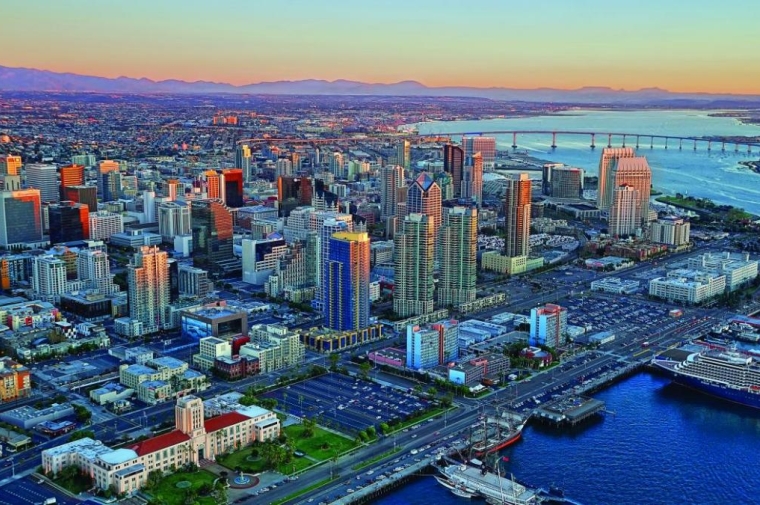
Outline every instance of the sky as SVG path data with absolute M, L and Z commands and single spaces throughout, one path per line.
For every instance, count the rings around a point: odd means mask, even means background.
M 760 93 L 760 61 L 756 23 L 760 16 L 760 1 L 752 0 L 563 0 L 89 0 L 0 0 L 3 22 L 0 31 L 0 65 L 113 77 L 121 76 L 226 82 L 238 85 L 266 81 L 310 79 L 341 79 L 387 83 L 413 79 L 429 86 L 456 86 L 573 89 L 586 86 L 603 86 L 619 89 L 659 88 L 687 92 Z

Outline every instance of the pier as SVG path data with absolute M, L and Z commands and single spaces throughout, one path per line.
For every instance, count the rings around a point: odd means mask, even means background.
M 578 396 L 570 396 L 549 403 L 535 410 L 534 418 L 558 426 L 568 425 L 572 427 L 598 414 L 604 410 L 605 406 L 604 402 L 596 399 Z

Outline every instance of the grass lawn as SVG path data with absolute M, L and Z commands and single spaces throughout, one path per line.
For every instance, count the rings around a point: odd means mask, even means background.
M 303 452 L 308 456 L 317 460 L 321 461 L 330 459 L 334 455 L 339 455 L 356 446 L 356 441 L 336 434 L 317 427 L 314 430 L 314 436 L 309 438 L 303 438 L 304 426 L 298 424 L 285 427 L 284 430 L 295 449 Z
M 301 437 L 305 428 L 301 425 L 291 425 L 282 429 L 292 443 L 295 451 L 300 451 L 304 453 L 305 457 L 293 457 L 290 462 L 279 466 L 276 470 L 285 474 L 291 474 L 302 470 L 318 462 L 328 460 L 335 455 L 339 455 L 356 446 L 355 441 L 322 429 L 318 427 L 314 428 L 315 436 L 308 438 Z M 233 471 L 237 467 L 248 473 L 257 473 L 266 470 L 266 463 L 262 457 L 253 461 L 249 459 L 253 450 L 256 449 L 256 444 L 244 448 L 229 455 L 217 458 L 219 463 Z
M 180 472 L 165 476 L 157 487 L 146 491 L 158 501 L 167 505 L 180 505 L 184 504 L 186 492 L 190 489 L 197 491 L 204 483 L 213 484 L 216 476 L 204 470 L 198 470 L 197 472 L 191 473 Z M 216 505 L 214 498 L 210 496 L 198 496 L 195 501 L 201 505 Z M 182 481 L 186 481 L 192 484 L 190 488 L 184 489 L 177 488 L 176 484 Z

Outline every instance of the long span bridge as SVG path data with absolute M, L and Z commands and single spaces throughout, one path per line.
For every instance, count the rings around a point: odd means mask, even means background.
M 237 144 L 285 143 L 298 144 L 328 144 L 332 143 L 368 140 L 427 138 L 449 139 L 460 136 L 476 137 L 475 136 L 512 135 L 512 148 L 517 150 L 520 135 L 542 135 L 551 136 L 551 149 L 557 149 L 560 137 L 576 137 L 580 136 L 588 138 L 590 149 L 596 149 L 598 138 L 606 141 L 605 147 L 634 147 L 639 150 L 642 146 L 654 149 L 656 140 L 665 149 L 674 148 L 680 150 L 691 148 L 695 152 L 700 146 L 708 151 L 718 150 L 722 152 L 730 151 L 732 146 L 735 153 L 746 148 L 747 153 L 752 153 L 753 149 L 760 152 L 760 142 L 751 142 L 746 140 L 717 136 L 704 136 L 700 137 L 638 133 L 573 131 L 559 130 L 482 130 L 478 131 L 444 132 L 422 134 L 418 133 L 402 133 L 362 134 L 331 138 L 254 138 L 238 140 Z

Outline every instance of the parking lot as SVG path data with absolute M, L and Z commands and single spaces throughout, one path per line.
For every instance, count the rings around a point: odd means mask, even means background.
M 319 424 L 352 434 L 365 429 L 395 419 L 404 420 L 426 407 L 426 401 L 418 398 L 414 395 L 400 392 L 392 388 L 359 379 L 333 373 L 274 390 L 262 396 L 277 399 L 279 409 L 298 417 L 316 418 Z
M 619 333 L 628 332 L 644 333 L 656 329 L 674 321 L 668 314 L 668 307 L 652 302 L 624 297 L 616 299 L 610 299 L 600 296 L 590 296 L 592 297 L 568 299 L 562 304 L 568 308 L 568 322 L 572 325 L 590 328 L 588 332 L 593 333 L 609 330 Z

